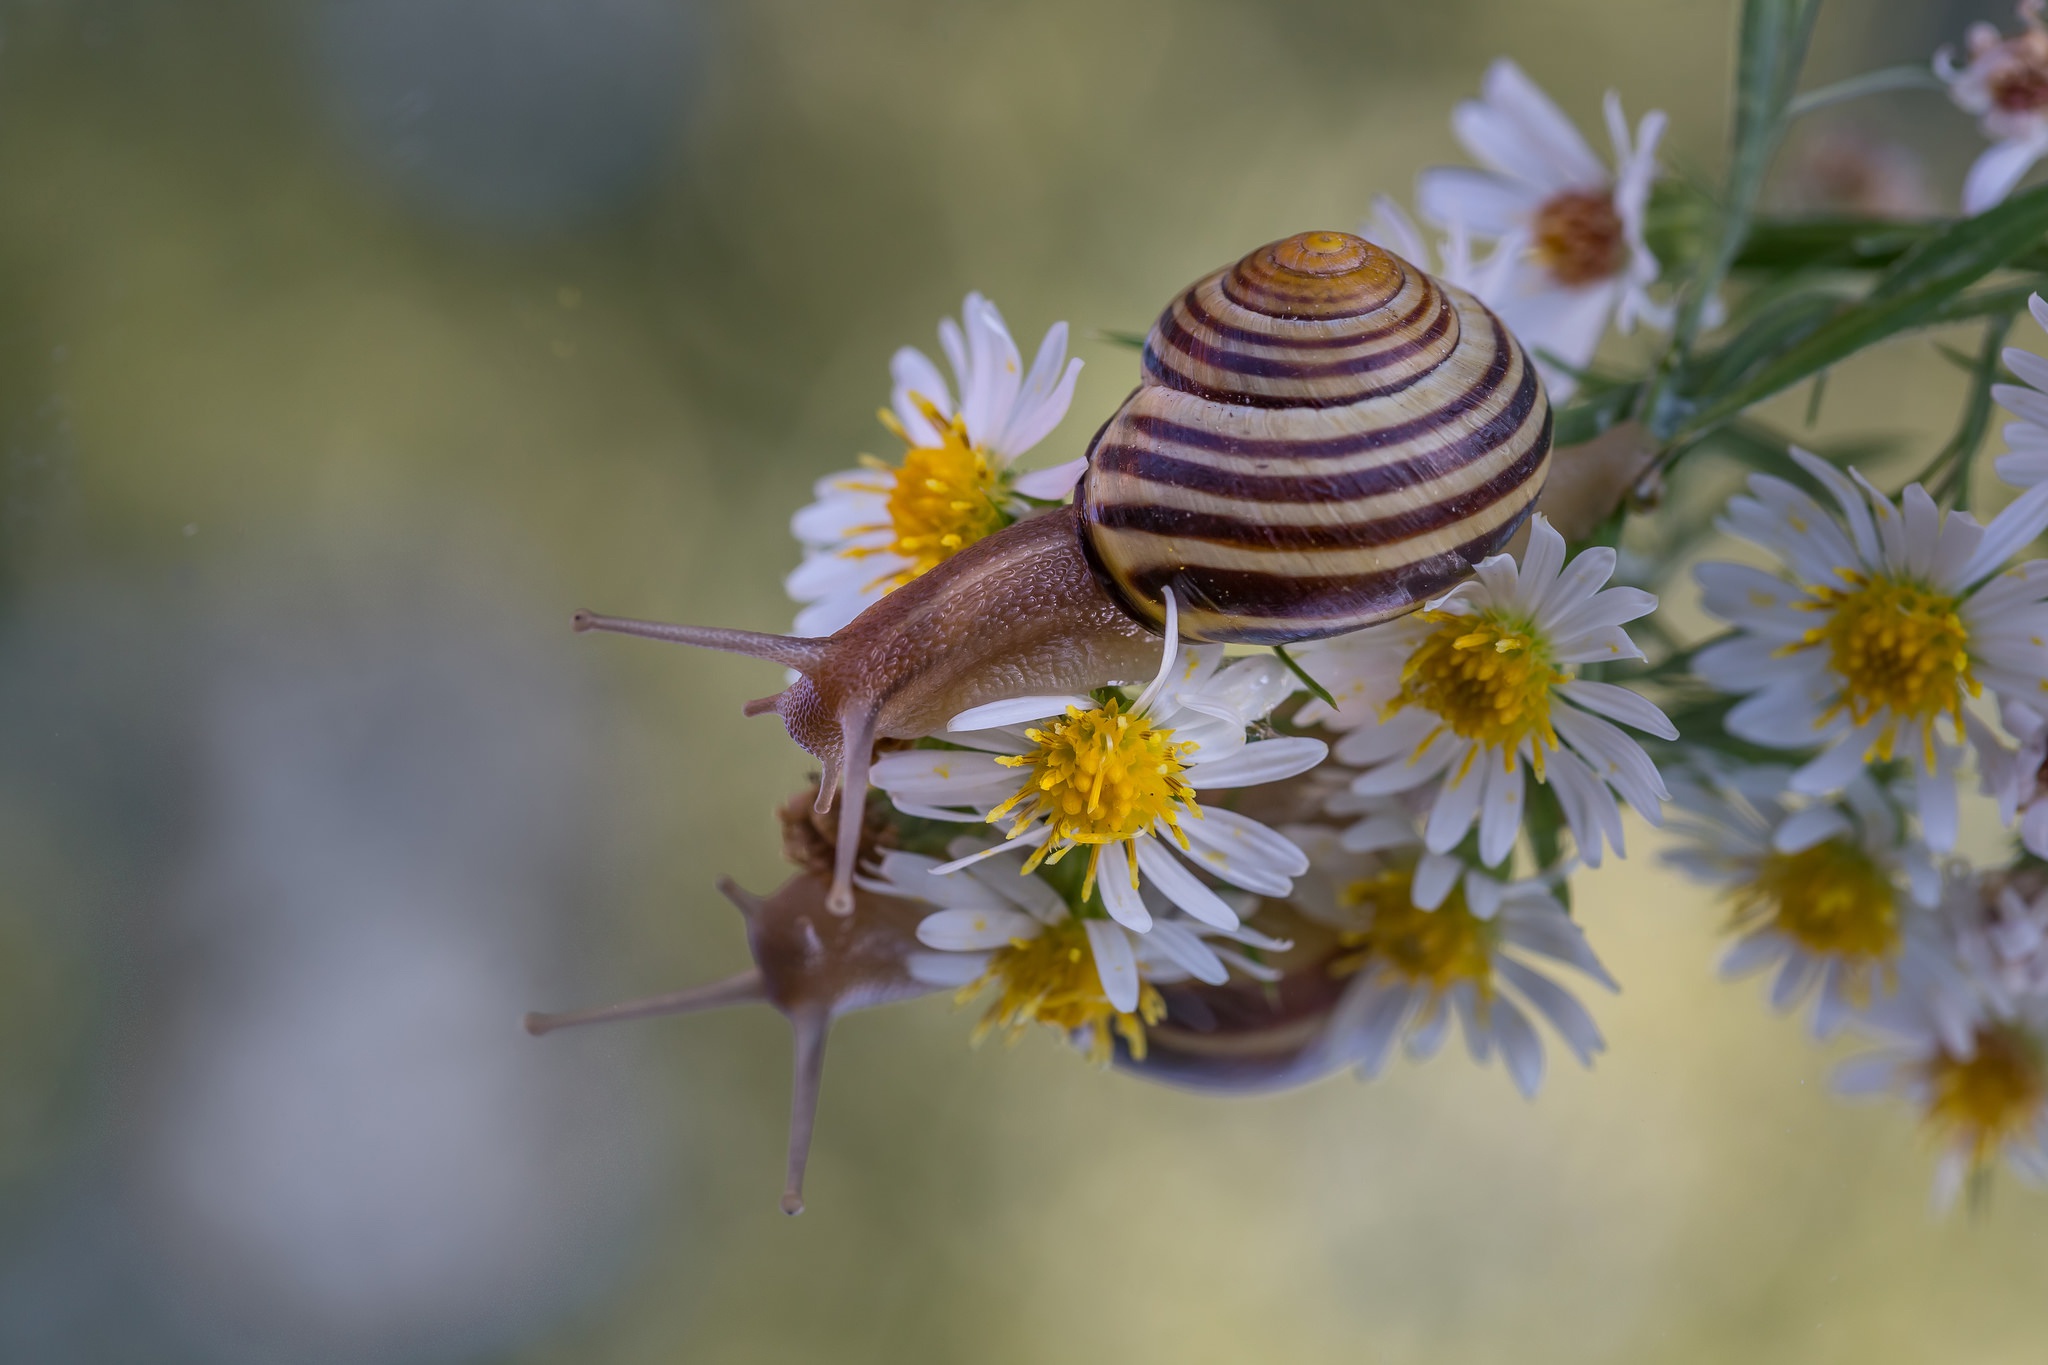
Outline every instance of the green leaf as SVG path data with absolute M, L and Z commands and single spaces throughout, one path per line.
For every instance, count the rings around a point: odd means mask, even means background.
M 1097 329 L 1094 335 L 1096 339 L 1132 349 L 1142 350 L 1146 343 L 1146 333 L 1106 329 Z
M 1289 654 L 1284 646 L 1275 645 L 1272 650 L 1285 667 L 1316 697 L 1334 710 L 1338 708 L 1338 703 L 1332 694 L 1311 676 L 1302 665 Z
M 1734 116 L 1729 181 L 1723 201 L 1721 234 L 1717 247 L 1690 285 L 1673 337 L 1679 352 L 1689 350 L 1705 313 L 1741 250 L 1771 160 L 1782 137 L 1792 92 L 1796 86 L 1820 0 L 1744 0 L 1738 43 Z
M 2048 234 L 2048 185 L 2017 195 L 1983 215 L 1956 223 L 1917 246 L 1880 277 L 1870 293 L 1784 351 L 1732 391 L 1715 398 L 1681 425 L 1676 435 L 1695 434 L 1716 426 L 1751 406 L 1876 343 L 1913 328 L 1954 319 L 1941 311 L 1969 287 Z
M 1904 222 L 1871 218 L 1838 216 L 1756 220 L 1732 268 L 1750 274 L 1778 275 L 1813 270 L 1866 272 L 1888 268 L 1907 252 L 1963 221 L 1950 219 Z M 2038 244 L 2014 256 L 2009 264 L 2015 268 L 2048 271 L 2048 244 Z
M 1940 91 L 1946 87 L 1926 63 L 1916 63 L 1874 70 L 1801 94 L 1790 102 L 1787 110 L 1790 117 L 1796 118 L 1834 104 L 1878 94 L 1914 89 Z

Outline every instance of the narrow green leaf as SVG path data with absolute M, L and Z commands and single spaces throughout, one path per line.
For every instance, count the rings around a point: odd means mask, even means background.
M 1135 332 L 1107 329 L 1097 329 L 1094 334 L 1097 339 L 1128 348 L 1141 350 L 1146 343 L 1146 334 L 1142 332 Z
M 1273 652 L 1288 670 L 1317 698 L 1335 710 L 1339 705 L 1334 696 L 1310 675 L 1302 665 L 1289 654 L 1284 646 L 1274 645 Z
M 1940 91 L 1946 88 L 1926 63 L 1917 63 L 1878 69 L 1801 94 L 1790 102 L 1787 113 L 1795 119 L 1831 105 L 1874 95 L 1914 89 Z
M 1783 135 L 1788 105 L 1802 65 L 1820 0 L 1744 0 L 1738 39 L 1735 101 L 1729 180 L 1724 198 L 1720 241 L 1689 288 L 1673 337 L 1679 352 L 1689 350 L 1705 312 L 1741 250 L 1771 160 Z
M 1676 435 L 1697 434 L 1865 348 L 1908 329 L 1949 320 L 1941 311 L 1967 288 L 2048 234 L 2048 185 L 2020 194 L 1982 215 L 1956 223 L 1901 258 L 1864 297 L 1796 343 L 1733 390 L 1712 399 L 1680 427 Z

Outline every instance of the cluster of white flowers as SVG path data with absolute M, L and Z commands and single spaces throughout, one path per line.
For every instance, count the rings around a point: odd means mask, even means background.
M 1049 1024 L 1097 1058 L 1145 1059 L 1149 1031 L 1211 1008 L 1201 991 L 1274 991 L 1306 972 L 1334 995 L 1321 1046 L 1330 1061 L 1376 1076 L 1396 1049 L 1429 1058 L 1454 1030 L 1532 1095 L 1545 1069 L 1540 1021 L 1585 1065 L 1605 1046 L 1598 1026 L 1556 968 L 1617 988 L 1565 906 L 1569 875 L 1625 853 L 1624 806 L 1655 827 L 1674 806 L 1665 861 L 1726 898 L 1729 975 L 1767 973 L 1778 1010 L 1807 1007 L 1817 1036 L 1857 1028 L 1886 1042 L 1843 1072 L 1846 1088 L 1903 1091 L 1949 1142 L 1938 1185 L 1946 1198 L 1996 1159 L 2048 1178 L 2048 865 L 1973 872 L 1955 861 L 1965 785 L 1975 776 L 2032 858 L 2048 861 L 2048 560 L 2025 557 L 2048 528 L 2048 361 L 2014 348 L 1993 397 L 2014 415 L 1997 471 L 2019 494 L 1992 518 L 1946 508 L 1917 482 L 1889 495 L 1860 473 L 1794 448 L 1786 477 L 1754 472 L 1716 526 L 1775 562 L 1706 562 L 1694 570 L 1705 612 L 1728 628 L 1686 654 L 1667 627 L 1654 632 L 1688 734 L 1615 667 L 1645 660 L 1626 627 L 1657 610 L 1655 594 L 1616 578 L 1618 552 L 1596 544 L 1569 555 L 1566 537 L 1538 514 L 1519 552 L 1484 559 L 1467 579 L 1404 618 L 1279 654 L 1180 644 L 1170 588 L 1159 672 L 1147 687 L 1006 698 L 951 717 L 943 730 L 876 758 L 871 775 L 923 852 L 887 847 L 861 869 L 867 890 L 928 906 L 911 970 L 922 982 L 994 994 L 982 1030 Z M 1451 124 L 1477 166 L 1425 170 L 1416 197 L 1435 243 L 1393 198 L 1376 198 L 1362 233 L 1492 306 L 1536 357 L 1555 399 L 1568 398 L 1609 331 L 1673 323 L 1646 231 L 1664 113 L 1629 123 L 1614 92 L 1604 102 L 1609 162 L 1515 63 L 1500 60 Z M 918 350 L 898 351 L 885 423 L 905 444 L 903 460 L 828 476 L 792 526 L 807 556 L 789 580 L 800 635 L 836 632 L 868 605 L 979 539 L 1068 497 L 1084 462 L 1017 471 L 1066 414 L 1081 361 L 1066 359 L 1066 324 L 1050 327 L 1028 374 L 995 306 L 969 294 L 962 322 L 939 327 L 954 385 Z M 1943 51 L 1935 69 L 1995 142 L 1968 177 L 1966 212 L 1996 204 L 2048 149 L 2048 39 L 2037 0 L 2024 0 L 2019 37 L 1973 28 L 1966 65 Z

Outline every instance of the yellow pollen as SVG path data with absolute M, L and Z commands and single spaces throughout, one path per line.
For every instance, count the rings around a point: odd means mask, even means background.
M 1973 1170 L 1981 1170 L 1996 1157 L 2006 1140 L 2025 1134 L 2039 1119 L 2043 1104 L 2048 1102 L 2048 1063 L 2038 1042 L 2013 1026 L 1995 1022 L 1978 1026 L 1973 1055 L 1965 1061 L 1942 1051 L 1927 1063 L 1930 1097 L 1926 1119 L 1936 1132 L 1968 1149 Z
M 1888 976 L 1901 939 L 1895 887 L 1886 872 L 1855 844 L 1835 838 L 1794 854 L 1767 853 L 1749 882 L 1733 891 L 1730 930 L 1741 932 L 1768 927 L 1789 938 L 1813 955 L 1842 959 L 1853 973 L 1847 983 L 1854 997 L 1867 1004 L 1869 990 L 1880 970 Z
M 1425 984 L 1438 994 L 1461 981 L 1473 983 L 1483 1005 L 1492 995 L 1491 948 L 1498 934 L 1493 925 L 1471 914 L 1459 884 L 1435 910 L 1422 910 L 1412 903 L 1413 866 L 1392 868 L 1347 887 L 1340 898 L 1346 906 L 1369 909 L 1369 926 L 1340 936 L 1340 945 L 1355 951 L 1334 961 L 1332 972 L 1347 975 L 1375 962 L 1384 964 L 1412 983 Z
M 989 813 L 990 823 L 1015 814 L 1009 837 L 1015 837 L 1042 821 L 1053 831 L 1023 867 L 1027 874 L 1044 861 L 1058 862 L 1073 846 L 1093 846 L 1081 896 L 1092 894 L 1100 846 L 1125 841 L 1142 832 L 1161 833 L 1161 825 L 1185 848 L 1188 843 L 1177 822 L 1183 812 L 1200 819 L 1195 793 L 1181 776 L 1194 743 L 1174 741 L 1172 730 L 1153 726 L 1144 716 L 1124 713 L 1120 702 L 1114 699 L 1088 712 L 1070 705 L 1064 717 L 1025 732 L 1035 747 L 1025 754 L 997 758 L 1001 765 L 1031 769 L 1028 779 L 1015 795 Z M 1136 886 L 1136 861 L 1131 862 L 1131 879 Z
M 930 403 L 917 397 L 929 424 L 940 433 L 936 446 L 909 446 L 900 469 L 896 469 L 887 504 L 893 540 L 885 549 L 910 561 L 909 566 L 889 577 L 892 589 L 918 577 L 959 551 L 1008 524 L 1013 519 L 1003 508 L 1004 481 L 983 452 L 969 442 L 963 417 L 944 418 Z M 881 420 L 909 444 L 907 434 L 891 412 L 882 411 Z M 860 558 L 879 552 L 873 547 L 845 550 L 847 557 Z M 885 471 L 890 467 L 865 455 L 862 464 Z M 855 532 L 884 529 L 878 526 L 855 528 Z
M 1960 728 L 1964 696 L 1977 696 L 1982 688 L 1971 672 L 1968 631 L 1961 618 L 1959 600 L 1895 578 L 1842 571 L 1847 587 L 1812 586 L 1798 607 L 1825 617 L 1785 651 L 1824 647 L 1843 691 L 1840 699 L 1820 720 L 1823 725 L 1845 711 L 1856 726 L 1882 714 L 1889 717 L 1871 749 L 1871 758 L 1890 759 L 1901 721 L 1929 722 L 1945 714 Z M 1925 731 L 1926 762 L 1934 763 L 1931 727 Z
M 1512 766 L 1517 748 L 1525 738 L 1532 739 L 1532 766 L 1539 781 L 1544 777 L 1544 752 L 1558 743 L 1550 722 L 1550 692 L 1571 676 L 1552 663 L 1548 646 L 1530 624 L 1494 610 L 1468 617 L 1437 611 L 1422 611 L 1416 617 L 1437 627 L 1419 643 L 1404 666 L 1400 690 L 1384 709 L 1387 717 L 1411 704 L 1434 713 L 1448 729 L 1463 738 L 1502 749 L 1504 761 Z
M 1083 920 L 1069 918 L 1028 939 L 1017 939 L 994 953 L 984 974 L 958 994 L 962 1004 L 993 983 L 999 992 L 973 1033 L 977 1043 L 998 1027 L 1006 1031 L 1006 1040 L 1014 1043 L 1032 1023 L 1044 1024 L 1069 1035 L 1079 1029 L 1091 1029 L 1090 1060 L 1106 1064 L 1113 1050 L 1112 1031 L 1123 1038 L 1133 1057 L 1143 1060 L 1146 1049 L 1144 1026 L 1157 1023 L 1165 1014 L 1164 1000 L 1150 983 L 1141 984 L 1138 1010 L 1134 1013 L 1117 1011 L 1102 990 Z

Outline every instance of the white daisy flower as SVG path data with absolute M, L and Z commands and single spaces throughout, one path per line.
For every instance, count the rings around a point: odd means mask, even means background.
M 1669 740 L 1678 732 L 1656 706 L 1623 686 L 1577 679 L 1577 665 L 1642 657 L 1621 625 L 1655 610 L 1656 596 L 1637 588 L 1602 588 L 1615 569 L 1616 553 L 1606 546 L 1587 549 L 1566 567 L 1564 538 L 1539 514 L 1520 568 L 1511 554 L 1483 560 L 1471 578 L 1408 617 L 1300 649 L 1303 666 L 1339 700 L 1336 711 L 1317 701 L 1304 708 L 1297 719 L 1346 732 L 1334 751 L 1339 762 L 1364 769 L 1352 786 L 1362 798 L 1415 790 L 1443 776 L 1428 815 L 1424 839 L 1430 852 L 1448 854 L 1477 824 L 1479 859 L 1491 868 L 1508 856 L 1521 826 L 1526 767 L 1557 794 L 1583 861 L 1597 867 L 1605 843 L 1625 852 L 1616 792 L 1654 825 L 1666 787 L 1642 746 L 1603 716 Z
M 2048 859 L 2048 716 L 2035 708 L 2009 701 L 2000 709 L 2004 725 L 2019 742 L 2016 751 L 2011 749 L 1974 714 L 1965 712 L 1965 721 L 1977 756 L 1984 793 L 1996 799 L 2005 825 L 2016 828 L 2022 846 L 2036 857 Z
M 943 873 L 941 860 L 897 850 L 887 850 L 861 884 L 872 891 L 941 906 L 918 924 L 918 940 L 933 951 L 916 954 L 906 963 L 913 977 L 930 985 L 958 987 L 963 1000 L 992 984 L 999 992 L 975 1031 L 977 1041 L 999 1027 L 1015 1038 L 1032 1022 L 1054 1026 L 1099 1062 L 1107 1062 L 1117 1037 L 1138 1060 L 1146 1056 L 1144 1026 L 1160 1021 L 1165 1008 L 1156 986 L 1190 980 L 1221 985 L 1232 970 L 1266 981 L 1277 975 L 1232 949 L 1217 949 L 1208 940 L 1217 936 L 1264 951 L 1284 951 L 1291 945 L 1242 927 L 1226 930 L 1187 919 L 1157 901 L 1151 931 L 1139 935 L 1106 918 L 1077 915 L 1054 886 L 1024 869 L 1025 855 L 1017 850 L 988 853 L 983 841 L 962 837 L 947 850 L 958 860 L 989 853 L 956 874 Z
M 1486 71 L 1480 100 L 1459 103 L 1453 115 L 1453 130 L 1470 155 L 1487 169 L 1436 166 L 1421 173 L 1417 191 L 1423 215 L 1444 228 L 1458 223 L 1477 236 L 1499 240 L 1516 265 L 1488 302 L 1531 351 L 1548 353 L 1575 370 L 1588 364 L 1611 319 L 1625 334 L 1640 319 L 1664 328 L 1670 315 L 1646 294 L 1660 267 L 1644 240 L 1644 221 L 1666 117 L 1660 110 L 1647 114 L 1632 136 L 1616 92 L 1607 93 L 1603 110 L 1616 161 L 1611 172 L 1567 117 L 1514 62 L 1501 58 Z M 1574 382 L 1537 359 L 1555 398 L 1569 398 Z
M 1723 975 L 1734 977 L 1775 970 L 1770 996 L 1774 1008 L 1788 1012 L 1817 995 L 1812 1025 L 1816 1037 L 1831 1037 L 1860 1010 L 1902 990 L 1924 999 L 1954 1039 L 1966 1039 L 1975 1006 L 1972 990 L 1944 949 L 1933 909 L 1942 899 L 1942 879 L 1924 845 L 1906 836 L 1894 806 L 1867 776 L 1851 782 L 1839 801 L 1790 806 L 1784 801 L 1787 767 L 1742 767 L 1673 780 L 1674 832 L 1691 844 L 1665 852 L 1664 860 L 1701 882 L 1723 888 L 1736 941 L 1722 961 Z
M 2000 203 L 2043 155 L 2048 155 L 2048 30 L 2042 26 L 2043 0 L 2021 0 L 2016 8 L 2023 30 L 2008 39 L 1989 23 L 1974 23 L 1967 32 L 1968 63 L 1959 66 L 1951 49 L 1944 47 L 1934 56 L 1934 71 L 1948 85 L 1951 98 L 1961 110 L 1979 118 L 1981 131 L 1993 144 L 1976 159 L 1967 175 L 1962 198 L 1963 212 L 1974 215 Z
M 1600 1031 L 1580 1001 L 1537 965 L 1544 959 L 1573 967 L 1611 990 L 1619 989 L 1543 879 L 1501 881 L 1425 850 L 1403 805 L 1384 801 L 1375 813 L 1387 836 L 1373 852 L 1357 852 L 1325 828 L 1290 830 L 1311 853 L 1312 869 L 1294 903 L 1306 914 L 1337 929 L 1346 952 L 1332 970 L 1360 977 L 1343 997 L 1327 1030 L 1333 1048 L 1367 1080 L 1381 1073 L 1397 1040 L 1418 1061 L 1436 1054 L 1457 1018 L 1472 1058 L 1483 1065 L 1497 1053 L 1523 1095 L 1534 1096 L 1544 1071 L 1544 1049 L 1530 1014 L 1546 1019 L 1584 1066 L 1605 1047 Z
M 2048 561 L 2031 561 L 1999 574 L 2009 557 L 2048 529 L 2048 483 L 2027 491 L 1986 526 L 1962 512 L 1943 513 L 1917 483 L 1896 504 L 1869 484 L 1795 447 L 1791 455 L 1836 500 L 1839 517 L 1781 478 L 1753 473 L 1748 496 L 1731 499 L 1720 529 L 1771 550 L 1785 562 L 1786 577 L 1734 563 L 1707 563 L 1696 569 L 1706 611 L 1737 627 L 1732 636 L 1700 650 L 1692 665 L 1699 677 L 1727 692 L 1747 695 L 1725 718 L 1729 733 L 1766 748 L 1823 750 L 1790 777 L 1791 791 L 1816 796 L 1843 789 L 1870 761 L 1898 758 L 1914 767 L 1924 837 L 1937 851 L 1953 848 L 1958 820 L 1953 769 L 1960 758 L 1960 738 L 1940 735 L 1935 722 L 1944 716 L 1960 732 L 1966 703 L 1986 687 L 2002 698 L 2039 701 L 2048 673 Z
M 1941 1146 L 1934 1185 L 1936 1207 L 1950 1208 L 1965 1186 L 1986 1177 L 2001 1160 L 2029 1185 L 2048 1184 L 2048 1022 L 2037 1000 L 2020 1014 L 1982 1016 L 1961 1048 L 1946 1036 L 1946 1031 L 1903 998 L 1868 1021 L 1888 1040 L 1883 1049 L 1853 1058 L 1836 1070 L 1835 1087 L 1854 1096 L 1898 1092 L 1914 1105 Z
M 998 849 L 1030 848 L 1026 869 L 1058 864 L 1077 847 L 1088 850 L 1079 899 L 1098 889 L 1110 918 L 1141 934 L 1154 925 L 1138 889 L 1143 878 L 1194 919 L 1224 929 L 1237 927 L 1238 914 L 1181 859 L 1224 882 L 1263 895 L 1284 898 L 1307 861 L 1298 848 L 1266 825 L 1220 807 L 1199 805 L 1196 793 L 1266 783 L 1303 773 L 1323 760 L 1328 746 L 1311 738 L 1247 735 L 1298 683 L 1278 660 L 1266 654 L 1224 664 L 1222 647 L 1178 648 L 1176 602 L 1168 591 L 1162 670 L 1134 702 L 1075 696 L 1029 696 L 978 706 L 951 719 L 946 737 L 978 751 L 918 750 L 883 755 L 873 766 L 871 782 L 889 793 L 900 810 L 930 818 L 983 820 L 1008 825 L 1008 838 Z M 950 871 L 975 861 L 964 857 L 942 870 Z
M 1996 384 L 1991 390 L 1995 401 L 2019 418 L 2002 429 L 2009 452 L 1995 460 L 1995 470 L 2005 482 L 2024 489 L 2048 481 L 2048 360 L 2014 346 L 2003 351 L 2002 360 L 2023 383 L 2019 385 Z M 2048 304 L 2037 294 L 2030 296 L 2029 309 L 2037 324 L 2048 331 Z
M 864 468 L 828 475 L 815 486 L 816 500 L 796 513 L 790 525 L 807 556 L 785 582 L 791 598 L 805 605 L 796 620 L 797 635 L 833 635 L 878 598 L 994 531 L 1031 512 L 1035 503 L 1063 501 L 1086 464 L 1080 459 L 1032 473 L 1018 473 L 1010 466 L 1052 432 L 1069 409 L 1082 360 L 1066 358 L 1067 326 L 1061 321 L 1047 331 L 1028 376 L 1023 373 L 1018 349 L 996 307 L 976 292 L 965 299 L 962 325 L 949 318 L 940 322 L 939 337 L 958 384 L 958 404 L 936 364 L 916 348 L 904 347 L 892 357 L 893 401 L 880 418 L 907 446 L 900 468 L 863 456 Z
M 1951 876 L 1941 907 L 1943 923 L 1956 956 L 1995 1011 L 2008 1014 L 2027 1007 L 2031 1001 L 2048 1001 L 2048 879 L 2038 867 L 1985 876 Z

